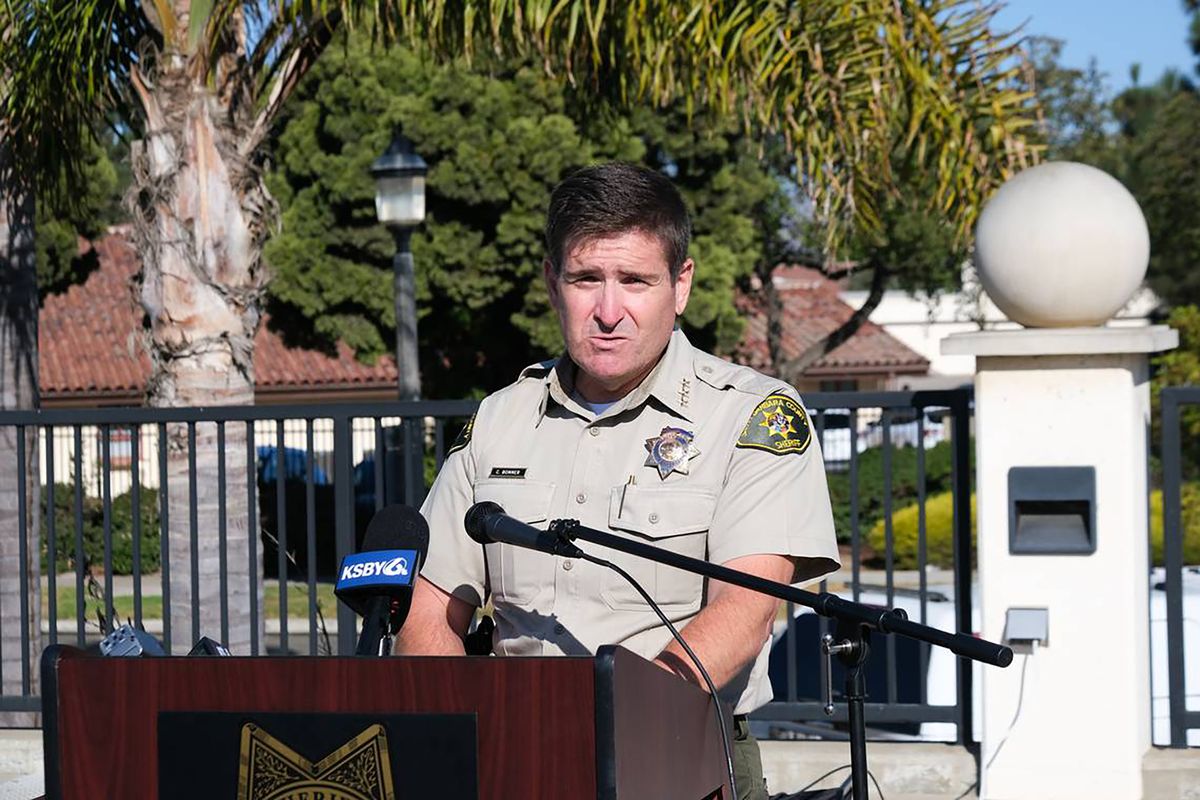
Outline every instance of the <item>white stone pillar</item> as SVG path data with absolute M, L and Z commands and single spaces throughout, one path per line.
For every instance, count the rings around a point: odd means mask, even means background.
M 982 799 L 1037 798 L 1137 800 L 1142 797 L 1142 758 L 1150 746 L 1147 441 L 1149 426 L 1148 354 L 1177 346 L 1177 333 L 1162 326 L 1143 328 L 1070 328 L 980 332 L 951 336 L 942 345 L 946 353 L 976 356 L 975 432 L 979 595 L 983 638 L 1001 641 L 1009 608 L 1048 608 L 1049 642 L 1030 656 L 1018 655 L 1009 669 L 983 668 Z M 1089 554 L 1015 554 L 1010 551 L 1010 469 L 1046 466 L 1095 468 L 1095 551 Z M 1024 688 L 1019 719 L 1011 730 L 1024 671 Z

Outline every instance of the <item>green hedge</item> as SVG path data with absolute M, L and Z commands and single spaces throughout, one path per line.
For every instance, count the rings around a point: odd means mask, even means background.
M 55 568 L 59 573 L 76 569 L 76 520 L 74 487 L 70 484 L 56 484 L 54 492 Z M 114 573 L 125 575 L 133 572 L 133 516 L 132 493 L 128 492 L 113 499 L 111 504 L 112 560 Z M 142 487 L 140 491 L 141 568 L 143 573 L 157 572 L 160 566 L 159 502 L 157 490 Z M 104 511 L 101 499 L 85 495 L 82 503 L 84 561 L 98 570 L 104 566 Z M 48 568 L 48 543 L 49 528 L 47 518 L 42 517 L 42 570 Z M 42 487 L 42 507 L 46 508 L 48 488 Z
M 945 568 L 953 568 L 953 497 L 950 491 L 927 496 L 925 509 L 926 519 L 926 547 L 928 564 Z M 916 569 L 918 565 L 919 506 L 915 503 L 895 510 L 892 515 L 894 566 L 898 569 Z M 884 519 L 877 520 L 867 534 L 867 543 L 875 550 L 878 560 L 883 561 L 886 551 L 886 541 Z M 974 493 L 971 497 L 971 537 L 974 545 L 976 534 L 976 506 Z
M 928 564 L 946 568 L 952 567 L 952 496 L 948 491 L 927 497 L 926 510 L 926 542 Z M 893 512 L 894 563 L 897 569 L 913 569 L 917 567 L 918 506 L 912 503 Z M 1187 482 L 1181 488 L 1182 517 L 1184 526 L 1184 564 L 1200 564 L 1200 482 Z M 1156 489 L 1150 495 L 1150 528 L 1152 561 L 1155 566 L 1163 566 L 1163 540 L 1162 491 Z M 885 551 L 885 535 L 883 519 L 878 519 L 868 532 L 866 540 L 882 561 Z M 972 494 L 971 505 L 972 541 L 975 542 L 976 530 L 975 498 Z
M 1183 556 L 1184 563 L 1190 565 L 1200 564 L 1200 482 L 1184 482 L 1181 487 L 1181 501 L 1182 523 L 1184 527 Z M 1162 566 L 1164 561 L 1163 550 L 1163 514 L 1162 491 L 1156 489 L 1150 494 L 1150 512 L 1151 553 L 1154 566 Z

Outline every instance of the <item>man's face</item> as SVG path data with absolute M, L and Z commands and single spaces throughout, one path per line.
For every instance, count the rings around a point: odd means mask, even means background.
M 551 303 L 558 315 L 568 352 L 579 369 L 575 388 L 590 402 L 604 402 L 619 399 L 636 387 L 653 368 L 669 342 L 676 316 L 682 313 L 688 301 L 694 266 L 690 259 L 686 260 L 676 281 L 672 283 L 662 244 L 654 237 L 637 231 L 582 242 L 565 255 L 561 273 L 556 275 L 549 260 L 543 265 Z

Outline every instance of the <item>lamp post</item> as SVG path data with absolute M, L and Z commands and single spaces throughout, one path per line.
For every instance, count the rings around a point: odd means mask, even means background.
M 412 142 L 397 129 L 386 152 L 374 161 L 370 171 L 376 182 L 376 209 L 378 220 L 391 231 L 397 245 L 393 261 L 397 335 L 395 352 L 399 383 L 399 400 L 416 400 L 420 397 L 414 267 L 410 246 L 411 232 L 425 220 L 425 179 L 428 168 L 426 162 L 414 151 Z

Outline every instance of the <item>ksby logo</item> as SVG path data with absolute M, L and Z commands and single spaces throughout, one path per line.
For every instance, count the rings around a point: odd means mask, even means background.
M 398 576 L 407 577 L 409 573 L 409 560 L 402 556 L 388 560 L 351 564 L 344 566 L 341 577 L 342 580 L 355 579 L 380 575 L 393 577 Z
M 345 558 L 342 563 L 337 584 L 339 590 L 375 586 L 410 586 L 418 567 L 416 550 L 380 550 L 354 554 Z

